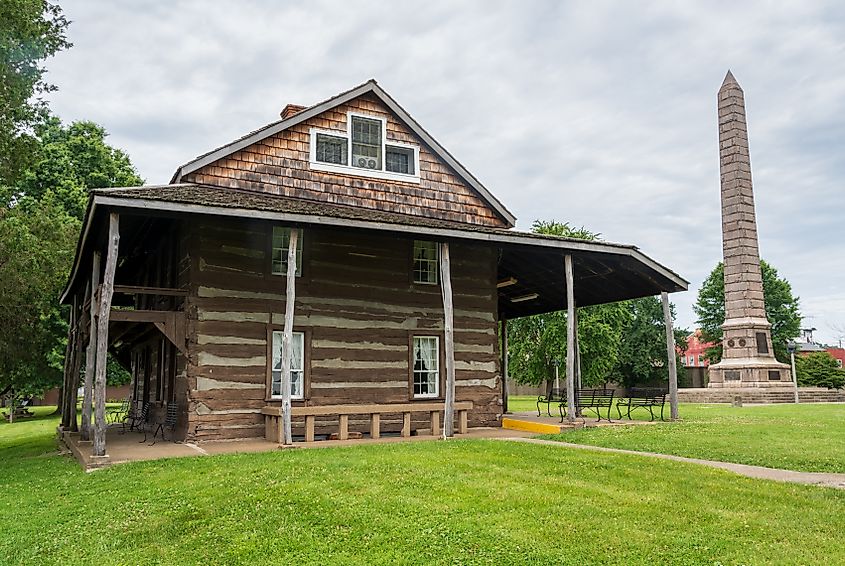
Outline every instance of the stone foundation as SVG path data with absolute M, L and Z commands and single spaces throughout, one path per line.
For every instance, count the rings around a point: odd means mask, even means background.
M 739 396 L 744 404 L 794 403 L 794 388 L 781 386 L 764 388 L 754 387 L 726 388 L 717 389 L 705 388 L 686 388 L 678 390 L 679 402 L 684 403 L 731 403 Z M 820 403 L 845 402 L 845 390 L 833 390 L 824 388 L 802 387 L 799 390 L 799 399 L 801 403 Z

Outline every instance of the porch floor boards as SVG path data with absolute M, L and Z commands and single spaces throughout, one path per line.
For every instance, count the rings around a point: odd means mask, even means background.
M 262 438 L 178 443 L 158 439 L 154 445 L 150 446 L 151 436 L 148 436 L 148 443 L 143 443 L 144 434 L 134 432 L 120 433 L 120 428 L 108 428 L 106 436 L 106 457 L 100 458 L 91 455 L 91 442 L 81 441 L 78 433 L 64 433 L 61 439 L 86 472 L 116 464 L 170 458 L 243 453 L 266 452 L 282 449 L 277 443 L 268 441 Z M 295 442 L 291 448 L 315 448 L 350 447 L 366 444 L 378 444 L 402 442 L 435 441 L 440 437 L 423 434 L 409 437 L 389 436 L 376 439 L 367 438 L 351 440 L 322 440 L 311 442 Z M 494 427 L 471 427 L 466 434 L 455 434 L 456 439 L 532 437 L 533 433 L 510 430 Z

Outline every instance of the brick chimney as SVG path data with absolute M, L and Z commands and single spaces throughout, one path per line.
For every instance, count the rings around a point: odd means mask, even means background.
M 300 112 L 307 107 L 299 105 L 293 104 L 287 104 L 282 111 L 280 115 L 282 119 L 286 119 Z

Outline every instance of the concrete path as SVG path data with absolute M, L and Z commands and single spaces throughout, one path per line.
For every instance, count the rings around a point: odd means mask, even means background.
M 673 455 L 594 446 L 531 438 L 511 437 L 505 440 L 595 451 L 645 456 L 668 460 L 697 464 L 727 470 L 748 477 L 762 479 L 845 489 L 845 473 L 831 473 L 803 472 L 724 462 L 677 456 Z

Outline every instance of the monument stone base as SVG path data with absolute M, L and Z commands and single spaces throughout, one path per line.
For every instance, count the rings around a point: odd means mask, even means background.
M 709 366 L 709 388 L 746 388 L 750 387 L 771 388 L 793 388 L 790 366 L 769 358 L 734 358 L 732 359 L 723 359 L 720 363 Z

